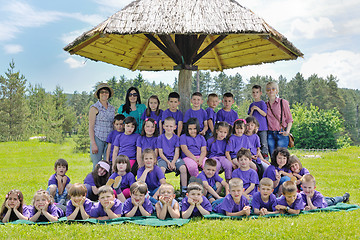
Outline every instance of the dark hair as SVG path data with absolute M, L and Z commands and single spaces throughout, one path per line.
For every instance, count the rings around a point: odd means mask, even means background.
M 56 161 L 54 165 L 54 166 L 56 170 L 57 166 L 65 166 L 67 171 L 68 169 L 68 162 L 64 159 L 61 158 L 57 160 Z
M 146 136 L 145 130 L 145 126 L 146 122 L 150 121 L 151 122 L 155 125 L 155 129 L 154 134 L 153 136 L 157 137 L 159 133 L 159 130 L 158 130 L 156 121 L 152 118 L 146 118 L 143 122 L 142 126 L 141 135 L 142 136 Z
M 126 163 L 127 165 L 126 169 L 126 173 L 130 172 L 131 168 L 130 162 L 128 156 L 124 155 L 123 156 L 122 154 L 117 156 L 114 162 L 113 168 L 113 172 L 118 172 L 117 165 L 117 163 Z
M 134 182 L 130 187 L 130 191 L 131 193 L 132 194 L 137 191 L 141 194 L 146 194 L 148 190 L 147 184 L 146 183 L 141 181 L 136 181 L 138 182 Z
M 225 139 L 227 144 L 230 136 L 231 136 L 232 128 L 230 124 L 226 122 L 222 121 L 219 122 L 216 122 L 215 127 L 214 125 L 214 129 L 213 138 L 214 138 L 212 143 L 214 143 L 217 139 L 217 131 L 219 127 L 225 127 L 229 129 L 227 130 L 229 130 L 227 135 Z
M 95 186 L 98 188 L 106 184 L 110 175 L 110 173 L 108 172 L 103 176 L 98 176 L 98 172 L 99 168 L 101 168 L 102 167 L 98 164 L 96 164 L 96 165 L 93 171 L 92 170 L 92 175 L 94 180 Z M 110 166 L 109 162 L 105 161 L 103 161 L 109 164 Z
M 194 190 L 200 191 L 203 192 L 203 188 L 202 184 L 201 184 L 198 182 L 191 182 L 187 187 L 187 193 L 189 193 Z
M 287 158 L 287 162 L 284 167 L 287 167 L 290 155 L 289 151 L 285 148 L 281 147 L 277 147 L 273 152 L 271 155 L 271 165 L 276 166 L 274 167 L 278 167 L 278 164 L 276 160 L 277 155 L 280 154 L 286 157 Z
M 194 124 L 196 125 L 197 135 L 198 135 L 200 131 L 200 127 L 199 122 L 197 118 L 190 118 L 186 123 L 184 127 L 184 131 L 186 135 L 186 136 L 190 136 L 188 129 L 189 124 L 190 125 L 194 125 Z
M 254 117 L 252 116 L 250 116 L 245 119 L 246 123 L 247 126 L 249 123 L 253 123 L 255 124 L 257 128 L 259 128 L 259 124 L 258 120 Z M 255 134 L 257 131 L 255 128 L 252 134 Z
M 288 166 L 290 167 L 292 164 L 297 163 L 298 163 L 300 171 L 302 169 L 303 169 L 302 163 L 301 162 L 299 158 L 295 155 L 291 155 L 288 160 Z
M 24 201 L 23 195 L 21 191 L 16 189 L 13 189 L 6 194 L 4 203 L 3 204 L 0 211 L 0 220 L 2 220 L 6 213 L 7 213 L 8 209 L 5 205 L 5 204 L 8 199 L 10 195 L 11 194 L 15 193 L 17 196 L 20 202 L 20 204 L 18 208 L 18 210 L 22 215 L 23 211 L 23 207 Z M 14 212 L 15 211 L 12 211 L 9 220 L 9 222 L 13 221 L 18 220 L 18 218 Z
M 202 97 L 202 94 L 199 92 L 194 92 L 191 97 L 196 96 Z
M 113 123 L 115 123 L 115 121 L 118 121 L 126 119 L 124 118 L 126 117 L 122 114 L 119 114 L 115 115 Z
M 259 85 L 255 85 L 251 88 L 254 89 L 259 89 L 261 92 L 261 86 Z
M 245 128 L 245 123 L 243 119 L 238 119 L 234 122 L 233 126 L 232 131 L 233 129 L 232 133 L 235 134 L 235 129 L 238 128 Z
M 229 97 L 234 98 L 234 95 L 232 93 L 228 92 L 224 94 L 223 97 Z
M 180 95 L 176 92 L 171 92 L 168 96 L 168 100 L 170 100 L 170 98 L 175 98 L 179 100 L 180 100 Z
M 250 150 L 245 148 L 241 148 L 237 153 L 236 158 L 237 156 L 237 160 L 238 159 L 243 156 L 245 156 L 249 159 L 251 160 L 252 159 L 252 155 Z
M 153 95 L 149 97 L 147 105 L 146 113 L 145 113 L 148 118 L 151 114 L 151 110 L 149 104 L 150 99 L 156 99 L 158 101 L 158 105 L 156 109 L 155 114 L 157 116 L 159 116 L 160 112 L 159 105 L 160 107 L 160 101 L 157 95 Z
M 216 167 L 217 165 L 217 161 L 215 159 L 209 158 L 205 160 L 204 166 L 208 165 L 209 166 Z
M 129 97 L 130 92 L 134 90 L 135 90 L 138 96 L 137 97 L 137 103 L 141 104 L 141 99 L 139 91 L 137 88 L 132 86 L 133 87 L 130 87 L 127 91 L 125 99 L 125 104 L 123 106 L 122 112 L 126 112 L 128 115 L 131 111 Z
M 219 96 L 215 93 L 210 93 L 212 94 L 208 94 L 207 98 L 209 99 L 211 97 L 217 97 Z
M 100 91 L 103 89 L 107 90 L 109 94 L 109 98 L 111 98 L 112 95 L 110 89 L 107 87 L 103 87 L 99 89 L 96 94 L 98 99 L 100 98 L 99 94 L 100 96 Z
M 135 133 L 137 128 L 137 123 L 135 118 L 131 116 L 129 116 L 125 118 L 124 123 L 125 124 L 130 124 L 130 123 L 134 125 L 135 127 L 133 133 Z

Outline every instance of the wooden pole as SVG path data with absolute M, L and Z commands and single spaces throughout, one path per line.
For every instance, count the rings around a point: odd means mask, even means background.
M 183 115 L 186 111 L 186 110 L 190 109 L 191 88 L 192 80 L 192 71 L 190 70 L 182 69 L 179 71 L 178 86 L 180 97 L 180 101 L 181 103 L 179 109 L 182 111 Z

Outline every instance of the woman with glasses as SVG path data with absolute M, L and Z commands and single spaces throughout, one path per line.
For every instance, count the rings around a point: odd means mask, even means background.
M 142 129 L 141 128 L 143 121 L 141 118 L 141 116 L 146 109 L 146 105 L 142 104 L 141 103 L 140 93 L 136 87 L 130 87 L 127 91 L 127 92 L 125 100 L 125 104 L 122 104 L 119 108 L 117 113 L 122 114 L 126 117 L 131 116 L 135 118 L 138 126 L 136 132 L 140 134 Z
M 278 97 L 279 89 L 277 82 L 268 82 L 266 85 L 266 92 L 269 100 L 267 102 L 267 111 L 268 133 L 268 141 L 269 153 L 272 154 L 274 150 L 278 147 L 282 147 L 287 148 L 289 143 L 289 136 L 290 132 L 293 122 L 292 116 L 290 111 L 289 102 L 286 100 Z

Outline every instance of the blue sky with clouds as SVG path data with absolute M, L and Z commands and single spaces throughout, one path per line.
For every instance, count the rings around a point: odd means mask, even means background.
M 4 75 L 7 70 L 10 61 L 14 59 L 16 66 L 31 84 L 40 84 L 48 91 L 53 91 L 58 84 L 68 93 L 86 91 L 90 91 L 96 82 L 106 80 L 114 76 L 124 75 L 129 78 L 135 77 L 139 72 L 133 72 L 123 68 L 100 62 L 94 62 L 81 57 L 70 55 L 62 49 L 69 43 L 84 32 L 89 30 L 131 2 L 130 0 L 82 0 L 70 1 L 66 0 L 58 1 L 30 0 L 26 1 L 12 0 L 0 0 L 0 75 Z M 298 48 L 304 53 L 304 57 L 294 61 L 283 61 L 275 63 L 226 70 L 225 73 L 233 75 L 239 72 L 245 80 L 254 75 L 270 75 L 277 79 L 280 74 L 290 80 L 300 71 L 306 78 L 315 73 L 323 77 L 332 74 L 338 77 L 340 87 L 360 89 L 360 0 L 294 0 L 290 1 L 278 0 L 238 0 L 239 3 L 255 12 L 274 28 L 284 35 Z M 146 80 L 172 84 L 179 72 L 173 71 L 166 72 L 141 72 Z

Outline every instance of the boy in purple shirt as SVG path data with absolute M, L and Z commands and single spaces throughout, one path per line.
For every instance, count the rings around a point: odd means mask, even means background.
M 254 102 L 251 103 L 248 110 L 248 115 L 250 116 L 254 116 L 257 120 L 258 121 L 260 126 L 258 130 L 257 135 L 259 136 L 261 144 L 261 152 L 265 159 L 268 159 L 268 153 L 267 132 L 268 128 L 267 125 L 267 121 L 266 117 L 267 113 L 267 106 L 266 104 L 261 98 L 262 93 L 260 85 L 254 85 L 252 88 L 252 97 L 254 98 Z
M 263 216 L 269 214 L 274 214 L 279 212 L 276 209 L 277 201 L 276 196 L 272 193 L 273 191 L 273 181 L 269 178 L 262 178 L 259 183 L 258 192 L 254 193 L 253 198 L 251 203 L 254 213 L 255 214 Z
M 191 98 L 192 108 L 187 110 L 184 117 L 183 121 L 186 123 L 190 118 L 197 118 L 199 122 L 200 128 L 200 134 L 204 136 L 208 129 L 208 117 L 207 113 L 203 108 L 202 110 L 201 105 L 203 102 L 202 95 L 200 92 L 196 92 L 192 94 Z
M 92 205 L 92 201 L 87 198 L 86 197 L 87 189 L 85 185 L 80 183 L 76 183 L 72 185 L 72 186 L 69 190 L 70 199 L 67 204 L 66 211 L 66 215 L 68 220 L 84 220 L 88 219 L 91 211 Z
M 187 191 L 186 196 L 182 201 L 182 209 L 181 207 L 182 218 L 187 219 L 193 217 L 208 215 L 209 215 L 212 210 L 212 208 L 211 204 L 206 197 L 203 196 L 203 187 L 200 183 L 196 182 L 191 182 L 187 187 Z
M 106 153 L 106 159 L 112 166 L 112 157 L 113 153 L 114 145 L 113 145 L 116 138 L 120 133 L 124 132 L 124 122 L 125 116 L 121 114 L 117 114 L 114 118 L 113 125 L 114 130 L 108 135 L 106 142 L 108 143 Z
M 171 92 L 168 97 L 168 102 L 169 108 L 163 112 L 162 117 L 162 121 L 160 121 L 160 129 L 164 129 L 163 126 L 164 122 L 167 117 L 172 117 L 174 118 L 176 122 L 175 123 L 177 126 L 177 130 L 176 128 L 175 133 L 179 136 L 180 136 L 182 131 L 183 125 L 183 115 L 181 111 L 177 109 L 180 104 L 180 95 L 176 92 Z
M 301 196 L 297 191 L 297 187 L 295 183 L 291 181 L 287 181 L 282 184 L 282 191 L 283 195 L 278 199 L 277 200 L 277 204 L 276 209 L 282 214 L 286 213 L 293 214 L 299 214 L 301 210 L 304 210 L 305 206 L 305 204 Z
M 123 205 L 120 200 L 116 199 L 113 190 L 110 186 L 106 186 L 99 187 L 99 202 L 94 204 L 95 205 L 91 208 L 90 215 L 91 218 L 95 218 L 98 220 L 106 220 L 113 219 L 121 217 L 123 206 Z
M 245 215 L 249 217 L 251 208 L 247 199 L 244 197 L 243 192 L 243 183 L 241 179 L 237 178 L 232 178 L 229 182 L 230 190 L 230 194 L 226 195 L 222 202 L 218 205 L 214 207 L 214 211 L 218 213 L 223 214 L 227 216 L 241 216 Z
M 216 171 L 216 167 L 217 163 L 215 159 L 209 158 L 210 159 L 206 159 L 203 170 L 197 177 L 203 181 L 204 191 L 204 195 L 208 198 L 211 203 L 215 201 L 216 199 L 220 199 L 221 198 L 219 195 L 222 190 L 222 186 L 223 187 L 225 188 L 226 196 L 229 192 L 229 186 L 227 182 L 220 177 Z
M 145 196 L 147 192 L 147 187 L 146 183 L 138 181 L 138 182 L 133 183 L 130 187 L 130 189 L 131 197 L 125 201 L 123 211 L 123 213 L 125 217 L 143 216 L 151 216 L 153 209 L 152 203 Z
M 215 108 L 218 106 L 219 102 L 218 94 L 212 93 L 208 95 L 207 103 L 208 107 L 206 110 L 207 116 L 208 114 L 208 130 L 206 136 L 205 135 L 206 139 L 207 139 L 213 135 L 215 122 L 216 122 L 216 117 Z
M 234 122 L 234 121 L 238 119 L 238 113 L 235 111 L 231 109 L 231 107 L 234 103 L 234 97 L 232 93 L 229 92 L 224 94 L 222 102 L 223 102 L 223 108 L 217 112 L 216 117 L 216 121 L 224 121 L 228 123 L 232 126 Z
M 48 181 L 48 186 L 47 190 L 54 199 L 55 202 L 60 204 L 65 205 L 65 201 L 67 196 L 68 191 L 71 186 L 69 177 L 65 175 L 68 169 L 68 164 L 66 160 L 64 159 L 58 159 L 55 163 L 55 168 L 54 166 L 55 174 L 51 175 Z

